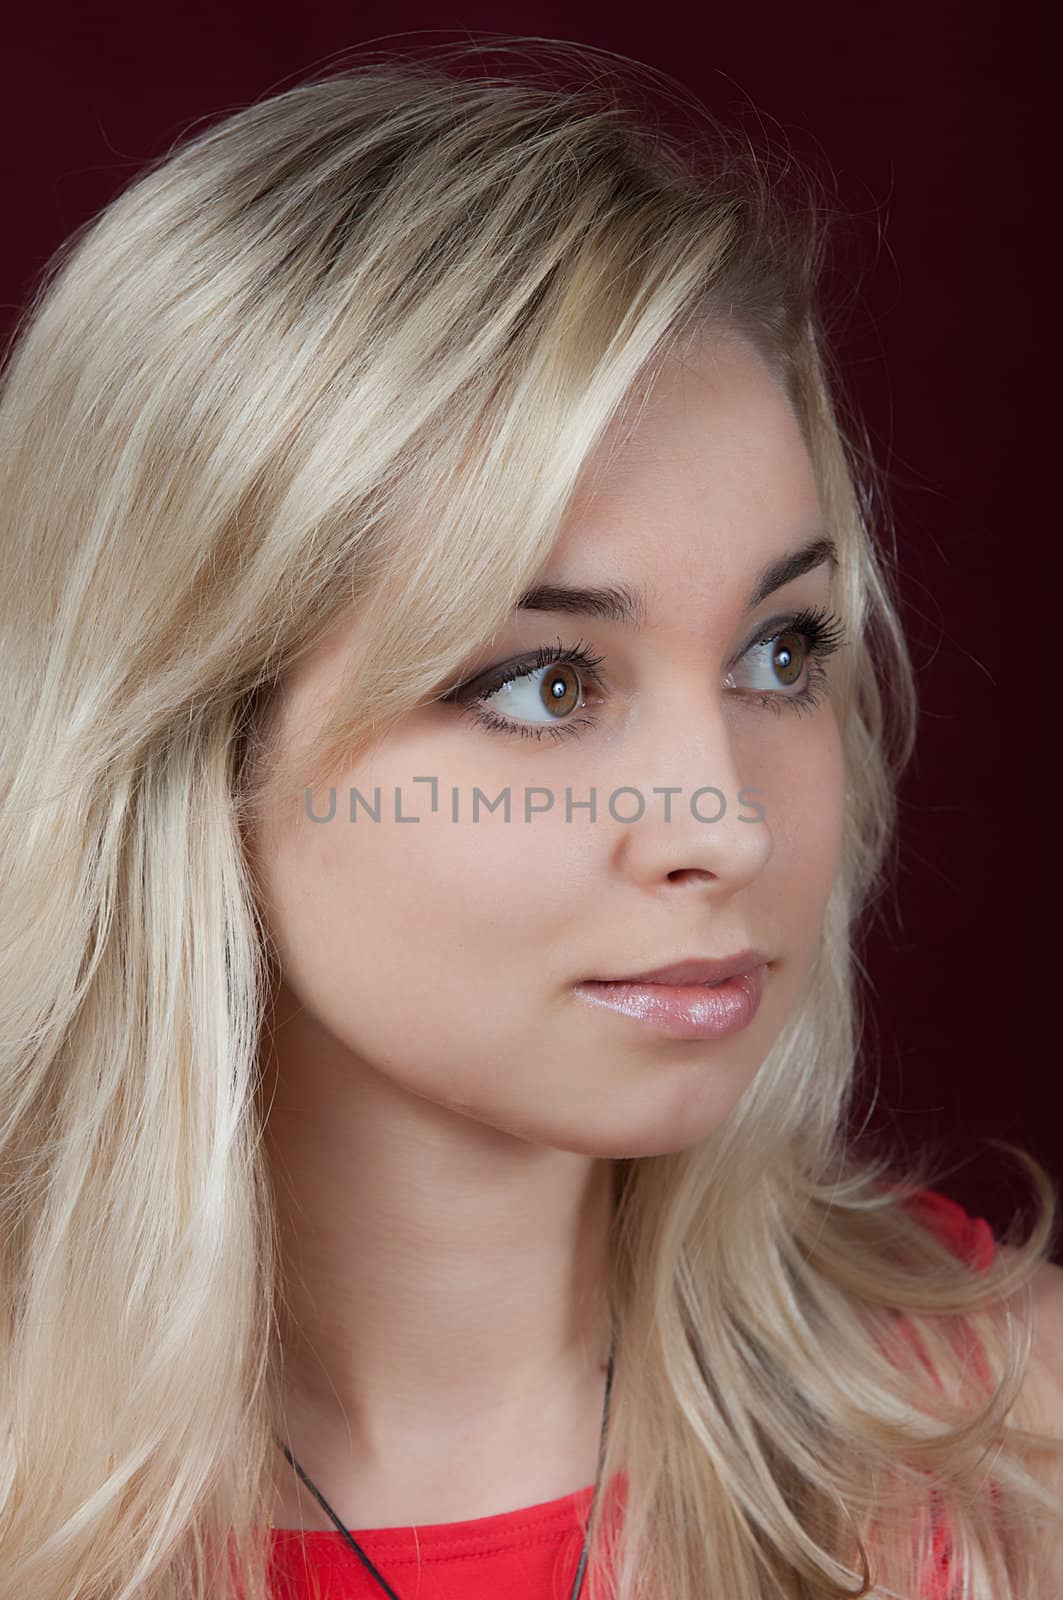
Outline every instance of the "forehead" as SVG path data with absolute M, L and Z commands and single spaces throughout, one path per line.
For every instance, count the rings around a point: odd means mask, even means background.
M 676 567 L 693 581 L 701 574 L 738 578 L 823 527 L 824 518 L 814 472 L 791 401 L 756 352 L 736 336 L 704 338 L 696 348 L 666 361 L 653 382 L 636 385 L 584 470 L 542 580 L 591 581 L 640 573 L 649 580 Z

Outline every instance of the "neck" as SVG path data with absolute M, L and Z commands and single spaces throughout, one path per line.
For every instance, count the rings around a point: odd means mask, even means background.
M 267 1078 L 266 1145 L 276 1197 L 283 1277 L 278 1323 L 283 1358 L 278 1433 L 333 1508 L 353 1528 L 464 1520 L 553 1499 L 594 1482 L 609 1342 L 606 1272 L 612 1162 L 534 1145 L 402 1090 L 327 1036 L 299 1007 L 289 1006 L 274 1037 L 275 1074 Z M 278 1448 L 278 1526 L 333 1527 Z

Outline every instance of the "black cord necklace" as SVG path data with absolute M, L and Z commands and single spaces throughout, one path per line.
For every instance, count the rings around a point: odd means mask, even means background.
M 616 1342 L 614 1328 L 608 1361 L 598 1459 L 598 1465 L 593 1497 L 584 1528 L 583 1544 L 570 1600 L 577 1600 L 581 1592 L 588 1555 L 588 1542 L 590 1521 L 599 1496 L 608 1422 Z M 275 1434 L 277 1442 L 295 1471 L 310 1490 L 342 1536 L 391 1600 L 401 1600 L 396 1592 L 388 1583 L 305 1472 L 283 1441 Z

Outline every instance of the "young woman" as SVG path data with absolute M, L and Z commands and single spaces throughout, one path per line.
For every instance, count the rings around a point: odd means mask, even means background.
M 852 956 L 858 915 L 886 877 L 896 782 L 914 738 L 912 675 L 870 513 L 871 469 L 840 428 L 816 295 L 822 208 L 782 202 L 770 164 L 714 124 L 690 151 L 625 107 L 592 51 L 594 77 L 574 88 L 396 60 L 366 62 L 261 101 L 185 139 L 61 250 L 17 331 L 2 389 L 3 667 L 2 1305 L 0 1600 L 247 1600 L 304 1595 L 692 1600 L 862 1595 L 1027 1600 L 1060 1584 L 1061 1272 L 1050 1264 L 1057 1194 L 1028 1155 L 1037 1214 L 1027 1237 L 1000 1243 L 914 1173 L 873 1158 L 846 1133 L 860 1022 Z

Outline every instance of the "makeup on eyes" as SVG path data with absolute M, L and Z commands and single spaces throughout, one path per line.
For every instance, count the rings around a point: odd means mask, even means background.
M 573 675 L 594 692 L 605 694 L 607 674 L 601 671 L 606 659 L 581 639 L 574 645 L 565 645 L 559 636 L 557 642 L 488 667 L 437 697 L 443 703 L 455 705 L 489 731 L 535 739 L 575 736 L 597 724 L 597 716 L 577 715 L 556 718 L 552 713 L 577 693 L 572 712 L 584 712 L 587 708 L 582 689 L 573 690 Z M 824 661 L 847 642 L 845 624 L 836 613 L 819 606 L 793 610 L 760 623 L 729 664 L 724 686 L 748 695 L 763 708 L 778 714 L 786 705 L 797 712 L 815 710 L 828 683 Z M 795 672 L 794 680 L 799 686 L 791 692 L 791 681 L 745 689 L 734 681 L 741 664 L 753 654 L 770 671 Z M 548 720 L 538 723 L 519 716 L 502 715 L 487 702 L 497 697 L 517 712 L 544 711 Z M 520 686 L 540 673 L 547 674 L 538 688 Z

